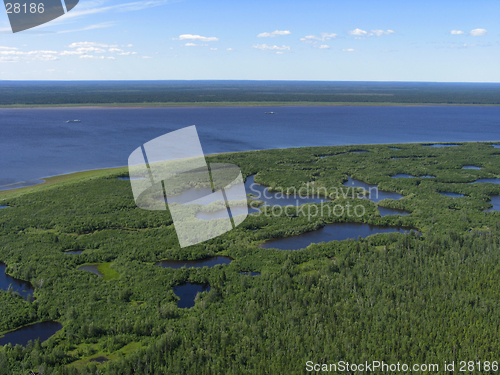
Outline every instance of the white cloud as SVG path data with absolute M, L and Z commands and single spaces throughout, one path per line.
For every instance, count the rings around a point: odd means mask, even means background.
M 384 31 L 379 29 L 371 30 L 371 32 L 368 32 L 364 30 L 357 28 L 356 29 L 349 31 L 348 30 L 348 34 L 353 35 L 359 38 L 361 38 L 373 36 L 378 36 L 394 34 L 395 32 L 394 30 L 390 30 L 390 29 Z
M 383 31 L 385 30 L 371 30 L 370 36 L 373 35 L 380 36 L 385 35 L 389 35 L 395 33 L 395 31 L 388 29 L 390 30 Z
M 255 45 L 253 45 L 252 48 L 256 48 L 262 50 L 289 50 L 292 48 L 289 46 L 284 45 L 280 47 L 276 45 L 272 46 L 269 46 L 266 44 L 257 45 L 259 44 Z
M 89 47 L 99 47 L 104 48 L 113 47 L 117 47 L 114 45 L 110 45 L 98 43 L 90 42 L 77 42 L 69 45 L 68 47 L 72 48 Z
M 10 47 L 0 46 L 0 50 L 18 50 L 18 48 L 14 47 Z
M 14 62 L 19 60 L 19 57 L 23 57 L 25 59 L 30 60 L 34 60 L 49 61 L 58 60 L 57 51 L 43 50 L 28 51 L 28 52 L 11 49 L 5 50 L 1 49 L 0 52 L 1 61 L 8 62 Z
M 225 50 L 229 51 L 233 51 L 233 48 L 228 48 Z
M 208 46 L 208 44 L 202 44 L 190 43 L 186 43 L 182 46 L 191 47 L 206 46 Z
M 54 69 L 46 69 L 47 72 L 53 72 L 56 70 Z
M 323 41 L 326 40 L 332 39 L 337 37 L 337 34 L 333 33 L 321 33 L 322 39 Z
M 104 56 L 88 55 L 81 55 L 80 58 L 85 59 L 102 59 L 106 58 Z
M 278 51 L 278 52 L 275 53 L 277 54 L 283 54 L 283 52 L 282 51 Z
M 316 40 L 321 40 L 321 38 L 313 35 L 309 35 L 302 38 L 299 40 L 306 43 L 312 43 Z
M 63 56 L 80 55 L 80 57 L 84 55 L 89 56 L 90 53 L 99 54 L 108 52 L 113 53 L 120 55 L 132 55 L 137 54 L 137 52 L 125 51 L 123 49 L 117 48 L 117 45 L 111 45 L 102 43 L 88 42 L 76 42 L 69 45 L 70 48 L 74 48 L 71 50 L 67 50 L 59 52 L 59 55 Z M 131 46 L 130 44 L 126 47 Z M 89 57 L 82 57 L 85 58 Z
M 481 28 L 477 29 L 471 30 L 470 35 L 473 36 L 483 36 L 487 34 L 488 33 L 486 29 L 482 29 Z
M 351 35 L 360 36 L 367 36 L 368 34 L 368 32 L 364 30 L 362 30 L 358 28 L 354 29 L 356 30 L 349 31 L 347 32 Z
M 0 62 L 16 62 L 20 59 L 19 58 L 18 56 L 0 56 Z
M 344 52 L 352 52 L 357 51 L 355 49 L 351 48 L 348 48 L 346 49 L 341 50 Z
M 291 34 L 292 33 L 288 30 L 279 31 L 281 30 L 276 30 L 272 32 L 264 32 L 257 35 L 257 37 L 273 37 L 287 35 Z
M 216 48 L 210 48 L 210 50 L 215 51 L 218 49 Z
M 143 59 L 151 59 L 154 57 L 148 56 L 142 56 Z
M 116 58 L 112 56 L 108 56 L 110 57 L 107 57 L 107 59 L 113 60 L 117 59 Z
M 464 31 L 458 30 L 451 30 L 450 34 L 453 35 L 460 35 L 464 34 Z
M 300 41 L 307 43 L 316 43 L 316 41 L 324 41 L 332 39 L 337 37 L 337 34 L 333 33 L 326 33 L 322 32 L 320 37 L 313 35 L 308 35 L 303 38 L 300 39 Z
M 328 49 L 331 47 L 327 45 L 321 45 L 320 44 L 319 49 Z
M 198 35 L 188 34 L 182 34 L 177 38 L 173 38 L 173 40 L 191 40 L 207 42 L 218 41 L 220 40 L 216 37 L 207 37 Z

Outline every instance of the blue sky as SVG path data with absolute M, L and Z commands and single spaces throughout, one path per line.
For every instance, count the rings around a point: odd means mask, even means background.
M 208 79 L 377 81 L 500 82 L 500 4 L 499 0 L 483 1 L 404 1 L 358 1 L 354 0 L 262 1 L 152 0 L 148 1 L 80 0 L 79 4 L 69 13 L 47 24 L 15 34 L 11 32 L 6 12 L 0 15 L 0 79 L 21 80 L 119 80 Z

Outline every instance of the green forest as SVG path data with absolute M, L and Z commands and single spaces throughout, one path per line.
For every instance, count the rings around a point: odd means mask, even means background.
M 34 297 L 25 299 L 11 290 L 0 290 L 0 336 L 35 322 L 56 321 L 64 327 L 45 342 L 34 341 L 25 346 L 0 346 L 0 375 L 24 375 L 32 371 L 46 375 L 211 374 L 304 374 L 307 362 L 322 363 L 378 361 L 410 364 L 500 360 L 500 212 L 488 211 L 491 197 L 500 195 L 500 184 L 473 182 L 481 178 L 500 178 L 500 151 L 490 143 L 460 143 L 452 147 L 429 147 L 423 144 L 404 144 L 312 147 L 241 152 L 207 156 L 207 162 L 238 164 L 245 178 L 255 174 L 255 181 L 274 190 L 307 188 L 309 193 L 338 191 L 349 177 L 378 186 L 380 190 L 403 194 L 403 199 L 374 202 L 358 197 L 336 197 L 328 205 L 352 203 L 366 207 L 362 217 L 319 215 L 312 218 L 299 212 L 272 217 L 268 215 L 249 215 L 241 225 L 217 238 L 181 250 L 169 211 L 146 211 L 136 207 L 129 182 L 117 178 L 129 176 L 127 167 L 70 175 L 45 184 L 0 193 L 0 215 L 0 262 L 6 263 L 8 274 L 34 285 Z M 354 221 L 385 226 L 415 227 L 419 232 L 378 234 L 363 238 L 312 244 L 302 250 L 290 251 L 259 247 L 267 240 L 318 230 L 329 223 Z M 171 269 L 154 266 L 159 260 L 198 260 L 218 255 L 234 258 L 230 264 L 212 267 Z M 188 282 L 210 284 L 210 290 L 199 294 L 193 308 L 178 308 L 174 287 Z M 403 209 L 411 214 L 381 216 L 377 206 Z M 81 265 L 97 264 L 104 277 L 78 269 Z M 463 193 L 462 199 L 445 196 L 439 192 Z M 390 178 L 399 173 L 412 174 L 415 178 Z M 260 272 L 260 276 L 248 276 L 241 271 Z M 84 250 L 81 254 L 64 254 L 72 250 Z M 466 166 L 476 166 L 482 169 L 462 169 Z
M 496 83 L 450 83 L 416 82 L 319 82 L 297 81 L 84 81 L 0 81 L 0 102 L 3 107 L 15 106 L 100 105 L 232 105 L 308 105 L 362 104 L 360 105 L 418 104 L 500 105 L 500 85 Z

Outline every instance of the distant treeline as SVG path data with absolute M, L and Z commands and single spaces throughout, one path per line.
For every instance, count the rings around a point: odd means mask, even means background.
M 424 103 L 432 104 L 500 104 L 500 83 L 437 83 L 415 82 L 315 82 L 293 81 L 87 81 L 83 82 L 75 81 L 0 81 L 0 105 L 52 105 L 97 104 L 160 103 L 256 102 L 285 103 L 289 102 L 332 103 Z

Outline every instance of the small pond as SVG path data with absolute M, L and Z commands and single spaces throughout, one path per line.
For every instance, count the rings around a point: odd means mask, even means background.
M 1 205 L 0 204 L 0 209 L 8 208 L 11 206 Z
M 489 203 L 493 205 L 493 207 L 484 211 L 488 212 L 491 212 L 500 211 L 500 196 L 491 196 L 491 201 L 487 203 Z
M 98 271 L 98 265 L 83 265 L 79 267 L 78 266 L 78 270 L 91 272 L 95 274 L 100 277 L 104 276 Z
M 160 266 L 166 268 L 179 269 L 183 267 L 190 268 L 201 268 L 206 266 L 210 268 L 216 265 L 221 265 L 230 264 L 233 260 L 232 258 L 223 256 L 218 256 L 199 260 L 163 260 L 155 263 L 156 266 Z
M 26 281 L 17 279 L 5 273 L 6 269 L 6 265 L 0 262 L 0 289 L 7 291 L 12 286 L 12 290 L 18 293 L 26 299 L 28 295 L 33 295 L 34 289 L 30 283 Z
M 450 197 L 465 197 L 467 196 L 462 194 L 450 192 L 439 192 L 439 194 Z
M 489 183 L 500 184 L 500 178 L 482 178 L 484 179 L 479 179 L 473 182 L 474 183 Z
M 4 337 L 0 338 L 0 345 L 5 345 L 11 343 L 13 347 L 18 344 L 23 346 L 27 345 L 30 340 L 40 339 L 41 342 L 45 341 L 54 334 L 62 328 L 61 324 L 57 322 L 48 321 L 46 322 L 42 322 L 23 327 L 21 328 L 6 334 Z
M 177 304 L 178 308 L 192 308 L 195 304 L 195 299 L 197 294 L 202 292 L 206 292 L 210 291 L 210 286 L 207 284 L 188 283 L 173 287 L 174 294 L 180 298 Z
M 417 177 L 409 174 L 398 174 L 391 176 L 391 178 L 417 178 Z M 434 178 L 437 176 L 429 175 L 428 175 L 417 176 L 419 177 L 418 178 Z
M 465 165 L 467 166 L 463 166 L 462 169 L 469 169 L 476 170 L 480 170 L 483 168 L 481 167 L 469 165 Z
M 280 191 L 276 192 L 269 192 L 268 188 L 264 186 L 254 182 L 254 175 L 248 177 L 245 183 L 245 187 L 247 194 L 252 194 L 256 196 L 251 198 L 251 199 L 263 201 L 264 205 L 275 206 L 283 206 L 291 205 L 295 206 L 307 203 L 322 203 L 329 201 L 327 199 L 316 196 L 308 196 L 300 195 L 299 190 L 293 195 L 286 195 Z
M 402 150 L 400 148 L 396 147 L 390 147 L 391 150 Z
M 253 276 L 259 276 L 262 274 L 259 272 L 243 271 L 242 271 L 238 273 L 242 275 Z
M 70 250 L 68 251 L 64 251 L 64 254 L 77 255 L 81 254 L 85 251 L 83 250 Z
M 424 147 L 451 147 L 460 146 L 457 144 L 434 144 L 430 145 L 424 145 Z
M 379 206 L 378 209 L 382 217 L 390 215 L 397 215 L 406 216 L 410 214 L 410 213 L 404 210 L 396 209 L 392 208 L 388 208 Z
M 360 187 L 366 190 L 369 193 L 369 195 L 362 197 L 374 202 L 378 202 L 385 199 L 390 199 L 397 200 L 403 198 L 403 195 L 393 192 L 385 192 L 378 189 L 376 185 L 369 184 L 358 180 L 353 179 L 350 177 L 348 177 L 348 181 L 343 184 L 344 186 L 353 187 Z M 352 196 L 352 191 L 349 191 L 349 196 Z
M 398 227 L 378 226 L 361 223 L 336 223 L 328 224 L 318 230 L 294 236 L 274 239 L 267 241 L 260 246 L 263 248 L 273 248 L 283 250 L 296 250 L 303 249 L 311 244 L 315 243 L 346 240 L 347 239 L 356 239 L 360 236 L 364 238 L 377 233 L 390 233 L 392 232 L 405 233 L 409 232 L 409 228 Z
M 500 145 L 499 144 L 498 144 L 491 145 L 495 148 L 500 148 Z

